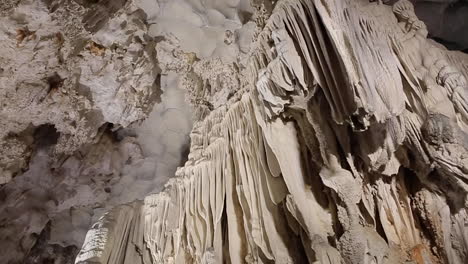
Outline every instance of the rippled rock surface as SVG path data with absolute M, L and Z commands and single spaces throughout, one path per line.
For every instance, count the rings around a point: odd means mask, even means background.
M 445 20 L 441 14 L 427 19 L 427 1 L 415 1 L 315 0 L 242 0 L 208 1 L 184 0 L 60 1 L 6 0 L 0 4 L 0 125 L 0 252 L 4 263 L 104 263 L 109 264 L 170 263 L 468 263 L 468 55 L 452 49 L 464 50 L 464 37 L 434 26 Z M 442 1 L 437 8 L 445 12 L 465 13 L 462 3 L 450 5 Z

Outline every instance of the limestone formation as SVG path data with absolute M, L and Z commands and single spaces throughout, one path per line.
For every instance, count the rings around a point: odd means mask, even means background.
M 0 48 L 0 99 L 0 144 L 3 150 L 0 154 L 0 252 L 4 263 L 91 263 L 114 264 L 182 263 L 443 263 L 468 264 L 468 54 L 442 46 L 452 35 L 434 31 L 418 18 L 423 1 L 411 1 L 325 0 L 222 0 L 143 0 L 113 1 L 9 0 L 0 5 Z M 453 40 L 463 46 L 462 37 Z

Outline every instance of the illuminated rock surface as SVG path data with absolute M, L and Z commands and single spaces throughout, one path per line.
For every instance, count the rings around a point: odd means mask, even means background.
M 120 0 L 116 1 L 8 0 L 0 3 L 0 147 L 0 255 L 3 263 L 333 263 L 468 263 L 468 54 L 443 47 L 465 49 L 463 37 L 434 27 L 441 15 L 428 22 L 429 28 L 415 15 L 426 16 L 428 1 L 416 1 L 416 11 L 411 1 L 315 0 L 250 1 L 246 0 L 201 1 L 193 0 Z M 463 14 L 464 10 L 440 3 L 437 8 Z

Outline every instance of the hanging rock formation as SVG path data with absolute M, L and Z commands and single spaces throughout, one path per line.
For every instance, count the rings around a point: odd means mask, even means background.
M 223 105 L 206 110 L 204 105 L 194 105 L 208 112 L 195 124 L 191 134 L 191 149 L 188 161 L 167 184 L 164 191 L 147 197 L 132 218 L 123 213 L 129 205 L 108 213 L 89 232 L 76 262 L 118 263 L 111 260 L 118 257 L 120 263 L 305 263 L 393 263 L 466 263 L 468 234 L 466 205 L 467 179 L 466 103 L 468 55 L 450 51 L 427 38 L 427 28 L 415 15 L 412 3 L 402 0 L 390 6 L 362 1 L 304 1 L 279 1 L 256 39 L 244 69 L 229 74 L 242 80 L 233 97 Z M 232 90 L 221 74 L 214 80 L 199 73 L 198 68 L 203 60 L 188 66 L 187 75 L 192 80 L 186 87 L 192 99 L 200 98 L 215 106 L 219 93 Z M 116 243 L 126 236 L 126 246 Z
M 73 51 L 68 35 L 63 42 L 53 30 L 41 37 L 43 27 L 21 27 L 15 46 L 42 45 L 41 51 L 23 52 L 21 56 L 1 57 L 7 67 L 1 74 L 5 104 L 21 99 L 28 100 L 22 113 L 7 105 L 2 109 L 1 144 L 9 146 L 0 159 L 4 173 L 0 211 L 14 213 L 15 208 L 38 211 L 34 219 L 1 217 L 0 236 L 14 241 L 0 243 L 10 251 L 5 253 L 7 263 L 35 263 L 48 258 L 62 263 L 88 263 L 116 264 L 179 263 L 468 263 L 468 55 L 459 51 L 451 51 L 428 37 L 428 27 L 417 17 L 411 1 L 326 0 L 234 1 L 157 1 L 158 13 L 150 1 L 102 1 L 89 7 L 86 0 L 80 9 L 84 18 L 80 24 L 90 39 L 83 40 L 82 51 Z M 145 119 L 154 104 L 161 100 L 157 87 L 162 74 L 185 89 L 187 103 L 192 107 L 194 120 L 190 135 L 190 149 L 187 160 L 160 189 L 157 173 L 146 173 L 138 168 L 158 162 L 145 156 L 143 142 L 150 142 L 152 124 L 139 126 L 135 122 Z M 57 25 L 48 16 L 47 5 L 63 7 L 62 1 L 45 1 L 39 6 L 24 2 L 22 7 L 44 10 L 42 21 L 59 28 L 77 26 L 72 23 Z M 66 61 L 49 59 L 46 66 L 21 62 L 52 53 L 77 52 L 80 56 L 65 55 Z M 36 83 L 11 77 L 21 66 L 38 78 Z M 54 198 L 49 204 L 31 206 L 25 201 L 45 196 L 44 191 Z M 55 143 L 44 140 L 40 132 L 52 130 L 56 133 Z M 3 17 L 4 25 L 21 22 L 22 15 Z M 67 92 L 51 92 L 58 85 L 77 89 Z M 31 92 L 20 92 L 22 85 L 38 90 L 39 98 Z M 107 186 L 119 189 L 119 193 L 98 192 Z M 39 88 L 45 82 L 52 87 L 42 96 Z M 51 172 L 46 167 L 59 161 L 64 162 Z M 24 153 L 31 156 L 29 170 L 21 174 L 28 161 Z M 100 127 L 112 122 L 115 133 Z M 52 67 L 56 75 L 46 77 L 47 67 Z M 213 36 L 204 46 L 200 44 L 205 36 Z M 104 203 L 97 212 L 91 203 Z M 28 139 L 39 145 L 29 150 Z M 106 177 L 99 186 L 95 175 Z M 170 17 L 178 12 L 186 14 L 180 18 Z M 192 15 L 190 10 L 210 10 Z M 192 30 L 195 42 L 185 35 Z M 121 35 L 122 27 L 130 27 L 129 31 Z M 88 87 L 82 96 L 78 91 L 84 86 Z M 14 47 L 3 40 L 0 45 Z M 48 177 L 47 173 L 59 175 L 55 178 Z M 127 186 L 138 186 L 125 192 Z

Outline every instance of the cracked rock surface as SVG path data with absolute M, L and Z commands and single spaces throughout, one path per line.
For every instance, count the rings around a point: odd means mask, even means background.
M 466 50 L 465 1 L 276 0 L 4 0 L 0 4 L 0 263 L 100 263 L 104 264 L 173 263 L 461 263 L 468 263 L 468 54 L 457 50 Z

